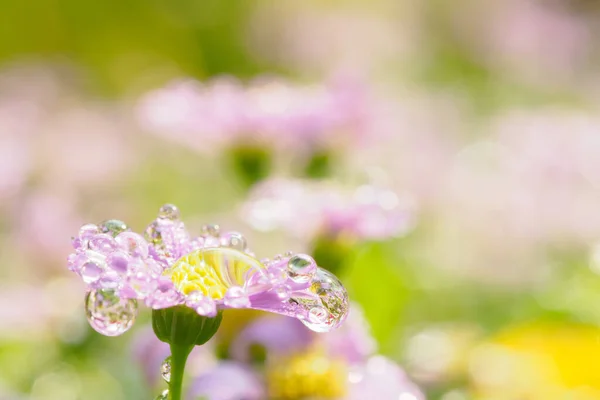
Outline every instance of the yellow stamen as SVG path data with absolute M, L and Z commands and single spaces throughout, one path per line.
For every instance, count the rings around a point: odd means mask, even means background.
M 244 253 L 230 248 L 210 248 L 197 250 L 179 259 L 172 267 L 165 271 L 164 275 L 169 276 L 179 291 L 187 295 L 192 292 L 197 291 L 214 299 L 222 299 L 230 286 L 243 286 L 253 273 L 261 273 L 266 269 L 259 261 Z
M 306 353 L 298 354 L 281 360 L 272 360 L 267 370 L 267 380 L 270 397 L 277 399 L 287 400 L 309 398 L 339 398 L 344 396 L 346 392 L 347 377 L 348 373 L 346 364 L 342 361 L 328 358 L 321 350 L 315 349 Z

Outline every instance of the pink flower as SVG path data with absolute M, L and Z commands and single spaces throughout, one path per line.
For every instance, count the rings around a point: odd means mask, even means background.
M 242 212 L 247 221 L 255 228 L 259 230 L 283 229 L 296 236 L 309 240 L 319 235 L 334 237 L 344 235 L 363 240 L 373 239 L 378 240 L 401 235 L 411 229 L 414 223 L 413 205 L 387 189 L 369 185 L 352 188 L 345 187 L 329 182 L 320 182 L 296 180 L 274 179 L 258 184 L 252 191 L 242 208 Z
M 298 318 L 305 325 L 316 331 L 329 331 L 340 325 L 348 313 L 348 299 L 346 290 L 334 275 L 318 266 L 310 256 L 302 254 L 287 254 L 271 260 L 258 260 L 248 248 L 244 237 L 236 232 L 221 233 L 218 226 L 206 226 L 200 236 L 192 236 L 180 220 L 177 208 L 168 204 L 161 208 L 158 217 L 147 227 L 144 237 L 129 230 L 122 221 L 108 220 L 99 225 L 89 224 L 82 226 L 77 237 L 73 239 L 74 252 L 68 257 L 68 268 L 79 275 L 89 290 L 86 302 L 88 319 L 93 328 L 104 335 L 113 336 L 123 334 L 132 326 L 137 315 L 137 299 L 154 309 L 166 309 L 183 304 L 202 316 L 214 317 L 219 310 L 231 308 L 248 308 L 262 310 Z

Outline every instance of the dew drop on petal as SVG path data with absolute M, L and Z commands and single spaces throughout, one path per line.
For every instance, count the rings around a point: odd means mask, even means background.
M 81 227 L 78 235 L 79 239 L 83 240 L 87 240 L 91 238 L 93 236 L 99 233 L 99 231 L 100 231 L 98 226 L 94 224 L 86 224 Z
M 293 256 L 294 254 L 294 252 L 292 251 L 288 251 L 284 253 L 284 256 L 289 257 Z
M 304 283 L 308 282 L 313 279 L 316 269 L 316 264 L 314 260 L 310 256 L 302 254 L 298 254 L 290 258 L 287 265 L 287 271 L 290 278 L 295 282 L 300 283 Z
M 81 260 L 81 266 L 79 271 L 84 282 L 88 284 L 96 282 L 101 276 L 103 272 L 106 265 L 106 260 L 105 256 L 101 254 L 94 251 L 86 251 L 84 255 L 82 255 Z
M 203 234 L 208 236 L 219 237 L 220 235 L 220 229 L 219 225 L 214 224 L 210 224 L 208 225 L 204 225 L 202 228 L 202 232 Z
M 204 239 L 204 241 L 203 246 L 206 248 L 215 248 L 220 247 L 221 243 L 221 242 L 219 239 L 219 238 L 213 236 L 209 236 Z
M 111 235 L 104 233 L 98 234 L 89 238 L 88 247 L 92 250 L 105 254 L 112 252 L 117 246 L 115 239 Z
M 132 273 L 127 280 L 128 284 L 138 297 L 138 298 L 142 299 L 147 297 L 156 290 L 157 284 L 150 273 L 146 270 L 139 270 Z
M 274 292 L 280 300 L 285 301 L 289 299 L 291 295 L 291 290 L 289 286 L 285 285 L 280 285 L 282 286 L 278 286 L 273 289 Z
M 102 274 L 103 270 L 98 264 L 92 261 L 86 261 L 82 266 L 80 271 L 82 279 L 83 279 L 84 283 L 88 284 L 93 283 L 99 280 Z
M 234 308 L 244 308 L 250 306 L 250 301 L 248 296 L 245 292 L 243 288 L 239 286 L 231 286 L 227 291 L 225 295 L 224 300 L 225 305 Z
M 328 317 L 328 313 L 326 309 L 322 307 L 314 307 L 312 308 L 311 308 L 308 314 L 308 321 L 315 324 L 320 324 L 325 323 Z
M 172 204 L 165 204 L 159 209 L 158 216 L 159 218 L 173 221 L 179 219 L 180 215 L 179 209 L 174 205 Z
M 116 241 L 119 247 L 133 256 L 144 258 L 147 257 L 149 252 L 147 243 L 142 236 L 136 233 L 132 232 L 122 232 L 116 237 Z
M 164 391 L 155 398 L 155 400 L 169 400 L 169 391 L 170 390 L 166 389 Z
M 235 249 L 241 251 L 245 251 L 247 248 L 247 242 L 244 236 L 237 232 L 230 232 L 225 234 L 221 241 L 224 246 Z
M 171 360 L 172 360 L 171 356 L 169 356 L 162 362 L 161 367 L 161 375 L 165 382 L 169 383 L 171 379 Z
M 185 301 L 187 306 L 192 308 L 196 308 L 197 304 L 203 301 L 205 297 L 200 291 L 197 290 L 192 292 L 187 295 Z
M 345 319 L 349 310 L 349 302 L 347 292 L 339 280 L 331 273 L 318 267 L 314 279 L 309 291 L 315 296 L 316 301 L 306 301 L 302 299 L 291 299 L 297 302 L 308 312 L 307 317 L 301 320 L 309 329 L 319 332 L 327 332 L 339 326 Z
M 102 233 L 106 233 L 111 235 L 111 236 L 115 237 L 122 232 L 128 230 L 128 226 L 122 221 L 113 219 L 102 222 L 99 226 L 99 228 Z
M 91 291 L 86 295 L 85 304 L 86 314 L 88 321 L 93 329 L 106 336 L 117 336 L 122 334 L 131 328 L 136 318 L 138 310 L 136 300 L 121 298 L 117 295 L 117 291 L 112 289 L 96 289 Z
M 217 310 L 216 303 L 212 300 L 208 298 L 205 299 L 205 300 L 200 303 L 198 303 L 194 309 L 199 315 L 211 317 L 215 316 L 217 314 Z
M 125 252 L 116 251 L 107 256 L 106 261 L 107 266 L 114 271 L 120 274 L 124 274 L 128 271 L 129 257 Z

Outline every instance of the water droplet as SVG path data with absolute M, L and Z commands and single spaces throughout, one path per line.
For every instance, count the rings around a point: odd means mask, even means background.
M 204 241 L 203 246 L 206 248 L 216 248 L 220 247 L 221 243 L 219 239 L 219 238 L 213 236 L 209 236 L 204 239 Z
M 281 261 L 283 259 L 283 255 L 279 254 L 278 254 L 274 257 L 272 258 L 276 261 Z
M 98 226 L 94 224 L 86 224 L 81 227 L 78 235 L 79 239 L 84 240 L 88 240 L 93 236 L 99 233 L 100 231 Z
M 195 310 L 199 315 L 208 316 L 212 316 L 216 315 L 216 304 L 210 297 L 204 296 L 202 292 L 198 291 L 193 291 L 186 296 L 186 305 L 191 308 Z
M 289 257 L 293 256 L 294 254 L 294 252 L 292 251 L 288 251 L 284 253 L 284 256 Z
M 164 391 L 155 398 L 155 400 L 169 400 L 169 391 L 170 390 L 166 389 Z
M 200 291 L 193 291 L 186 296 L 186 305 L 191 308 L 195 308 L 197 304 L 203 301 L 205 297 Z
M 99 280 L 102 274 L 102 268 L 95 263 L 91 261 L 87 261 L 81 268 L 81 276 L 84 282 L 84 283 L 88 284 L 93 283 Z
M 177 291 L 173 283 L 170 279 L 163 277 L 163 279 L 159 280 L 156 288 L 152 295 L 146 298 L 145 302 L 148 307 L 155 309 L 167 308 L 183 303 L 183 297 L 179 291 Z
M 328 317 L 328 311 L 321 307 L 314 307 L 312 308 L 311 308 L 308 314 L 308 320 L 312 323 L 317 324 L 325 323 Z
M 204 225 L 202 228 L 202 232 L 203 234 L 208 236 L 219 237 L 220 235 L 220 229 L 219 225 L 214 224 L 210 224 L 208 225 Z
M 215 316 L 217 314 L 217 310 L 216 303 L 210 299 L 207 298 L 202 302 L 198 304 L 195 308 L 195 310 L 199 315 L 211 317 Z
M 291 290 L 289 286 L 285 285 L 280 285 L 282 286 L 278 286 L 273 289 L 274 292 L 280 300 L 285 301 L 289 299 L 291 294 Z
M 171 378 L 171 360 L 172 360 L 171 356 L 170 356 L 165 359 L 161 365 L 161 375 L 165 382 L 169 383 Z
M 307 327 L 314 331 L 321 332 L 327 332 L 339 326 L 345 319 L 349 310 L 349 302 L 347 292 L 339 280 L 331 273 L 318 267 L 313 282 L 309 290 L 316 297 L 314 301 L 307 301 L 303 299 L 296 299 L 308 313 L 307 317 L 301 320 Z
M 244 308 L 250 306 L 250 301 L 247 295 L 242 287 L 238 286 L 231 286 L 227 291 L 224 298 L 224 305 L 234 308 Z
M 117 289 L 121 284 L 121 278 L 116 271 L 109 270 L 104 272 L 104 273 L 99 280 L 96 286 L 105 289 Z
M 99 228 L 102 233 L 106 233 L 112 235 L 110 236 L 116 237 L 120 233 L 128 230 L 128 226 L 122 221 L 114 219 L 102 222 L 99 226 Z
M 86 314 L 88 321 L 94 330 L 106 336 L 117 336 L 123 334 L 132 327 L 137 315 L 137 301 L 133 299 L 127 299 L 121 298 L 117 295 L 117 291 L 112 289 L 99 289 L 97 290 L 91 290 L 86 296 L 85 302 Z
M 160 208 L 158 213 L 158 217 L 162 219 L 166 219 L 174 221 L 179 219 L 180 215 L 178 208 L 175 205 L 171 204 L 165 204 Z
M 312 280 L 315 274 L 316 269 L 316 265 L 314 260 L 310 256 L 302 254 L 298 254 L 290 258 L 287 265 L 287 272 L 289 276 L 294 282 L 301 283 L 306 283 Z
M 120 274 L 125 274 L 128 269 L 129 260 L 129 256 L 123 252 L 118 251 L 110 254 L 106 259 L 106 263 L 109 268 L 115 271 Z
M 100 278 L 106 266 L 106 258 L 101 254 L 94 251 L 86 251 L 84 256 L 81 259 L 81 263 L 80 273 L 83 280 L 86 284 L 94 283 Z
M 269 273 L 269 278 L 271 283 L 277 285 L 277 284 L 281 284 L 287 282 L 288 278 L 288 274 L 285 269 L 273 268 Z
M 145 298 L 149 296 L 155 289 L 156 291 L 157 284 L 150 274 L 148 270 L 138 270 L 128 277 L 127 281 L 130 287 L 135 293 L 139 298 Z
M 120 248 L 124 250 L 133 256 L 144 258 L 148 256 L 148 245 L 142 236 L 136 233 L 132 232 L 122 232 L 116 237 L 116 241 Z
M 227 247 L 235 249 L 241 251 L 245 251 L 247 247 L 247 242 L 244 236 L 237 232 L 230 232 L 225 234 L 222 240 L 222 244 Z
M 117 246 L 115 239 L 111 235 L 104 233 L 98 234 L 89 238 L 88 247 L 93 250 L 97 251 L 104 254 L 107 254 L 113 251 Z

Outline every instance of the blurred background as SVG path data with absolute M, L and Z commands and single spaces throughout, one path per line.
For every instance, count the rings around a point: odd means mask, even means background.
M 84 286 L 65 267 L 72 239 L 82 224 L 116 217 L 141 232 L 163 203 L 175 203 L 192 230 L 208 222 L 244 232 L 257 256 L 268 257 L 291 250 L 306 251 L 341 278 L 358 308 L 362 309 L 380 353 L 397 362 L 431 400 L 529 400 L 600 399 L 600 171 L 600 5 L 587 0 L 345 0 L 231 1 L 205 0 L 145 1 L 3 0 L 0 6 L 0 400 L 149 399 L 158 392 L 146 379 L 134 349 L 150 318 L 146 309 L 132 331 L 117 339 L 100 336 L 87 325 L 83 308 Z M 225 349 L 234 326 L 225 326 L 214 356 L 218 361 Z

